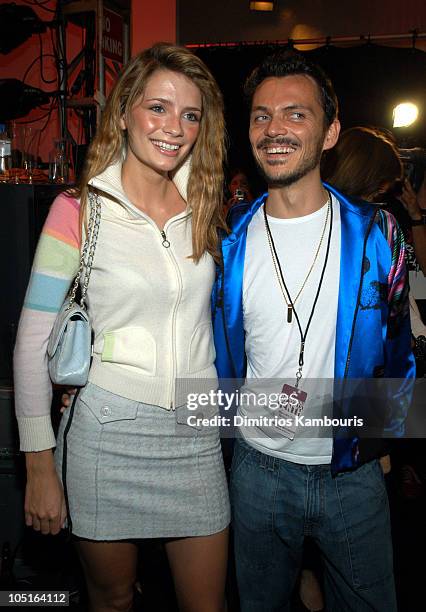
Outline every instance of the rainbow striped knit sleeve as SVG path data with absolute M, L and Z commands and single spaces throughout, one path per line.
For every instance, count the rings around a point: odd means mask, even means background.
M 53 202 L 42 231 L 36 251 L 29 283 L 26 294 L 19 324 L 14 354 L 15 405 L 20 437 L 20 448 L 24 451 L 38 451 L 54 447 L 55 441 L 50 415 L 52 395 L 52 389 L 47 366 L 47 343 L 57 315 L 79 266 L 80 251 L 79 203 L 75 198 L 62 194 Z

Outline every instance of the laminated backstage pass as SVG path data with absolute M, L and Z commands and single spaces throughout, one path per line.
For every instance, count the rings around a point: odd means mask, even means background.
M 300 417 L 303 411 L 307 397 L 307 393 L 301 389 L 292 385 L 284 384 L 281 392 L 280 407 L 277 412 L 277 421 L 274 429 L 279 433 L 290 440 L 294 439 L 297 426 L 297 417 Z

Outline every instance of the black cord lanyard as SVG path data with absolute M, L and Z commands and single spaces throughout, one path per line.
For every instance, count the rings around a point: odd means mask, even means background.
M 300 334 L 301 342 L 299 357 L 299 368 L 296 374 L 296 388 L 297 388 L 302 377 L 302 370 L 304 363 L 304 352 L 307 335 L 314 313 L 319 296 L 328 260 L 331 240 L 333 220 L 333 204 L 330 192 L 328 192 L 331 204 L 330 217 L 330 224 L 325 258 L 318 286 L 310 315 L 304 333 L 303 333 L 299 318 L 290 294 L 285 282 L 280 262 L 277 253 L 267 218 L 266 209 L 264 204 L 263 210 L 266 229 L 271 243 L 275 259 L 277 264 L 283 286 L 287 294 L 289 303 L 294 313 Z

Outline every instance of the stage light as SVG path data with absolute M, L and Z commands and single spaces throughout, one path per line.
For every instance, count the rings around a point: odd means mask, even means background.
M 415 104 L 408 102 L 399 104 L 394 108 L 393 113 L 393 127 L 407 127 L 414 123 L 418 117 L 419 112 L 417 107 Z
M 44 92 L 37 88 L 28 85 L 17 79 L 0 79 L 0 122 L 4 122 L 25 116 L 33 109 L 44 104 L 47 104 L 50 100 L 51 96 L 57 96 L 59 92 Z
M 35 13 L 29 6 L 23 6 L 12 3 L 4 3 L 0 5 L 0 53 L 6 54 L 18 47 L 28 39 L 34 33 L 41 33 L 46 31 L 46 25 Z
M 274 2 L 270 1 L 250 1 L 250 10 L 255 11 L 273 11 L 274 7 Z

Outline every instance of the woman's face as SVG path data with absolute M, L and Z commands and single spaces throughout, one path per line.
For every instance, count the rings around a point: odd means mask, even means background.
M 200 90 L 190 79 L 183 75 L 169 70 L 162 69 L 156 71 L 148 80 L 142 97 L 133 107 L 127 122 L 123 117 L 121 121 L 121 127 L 128 130 L 128 149 L 125 163 L 134 165 L 139 163 L 150 168 L 159 173 L 163 174 L 173 170 L 183 162 L 190 152 L 198 136 L 202 111 L 202 100 Z

